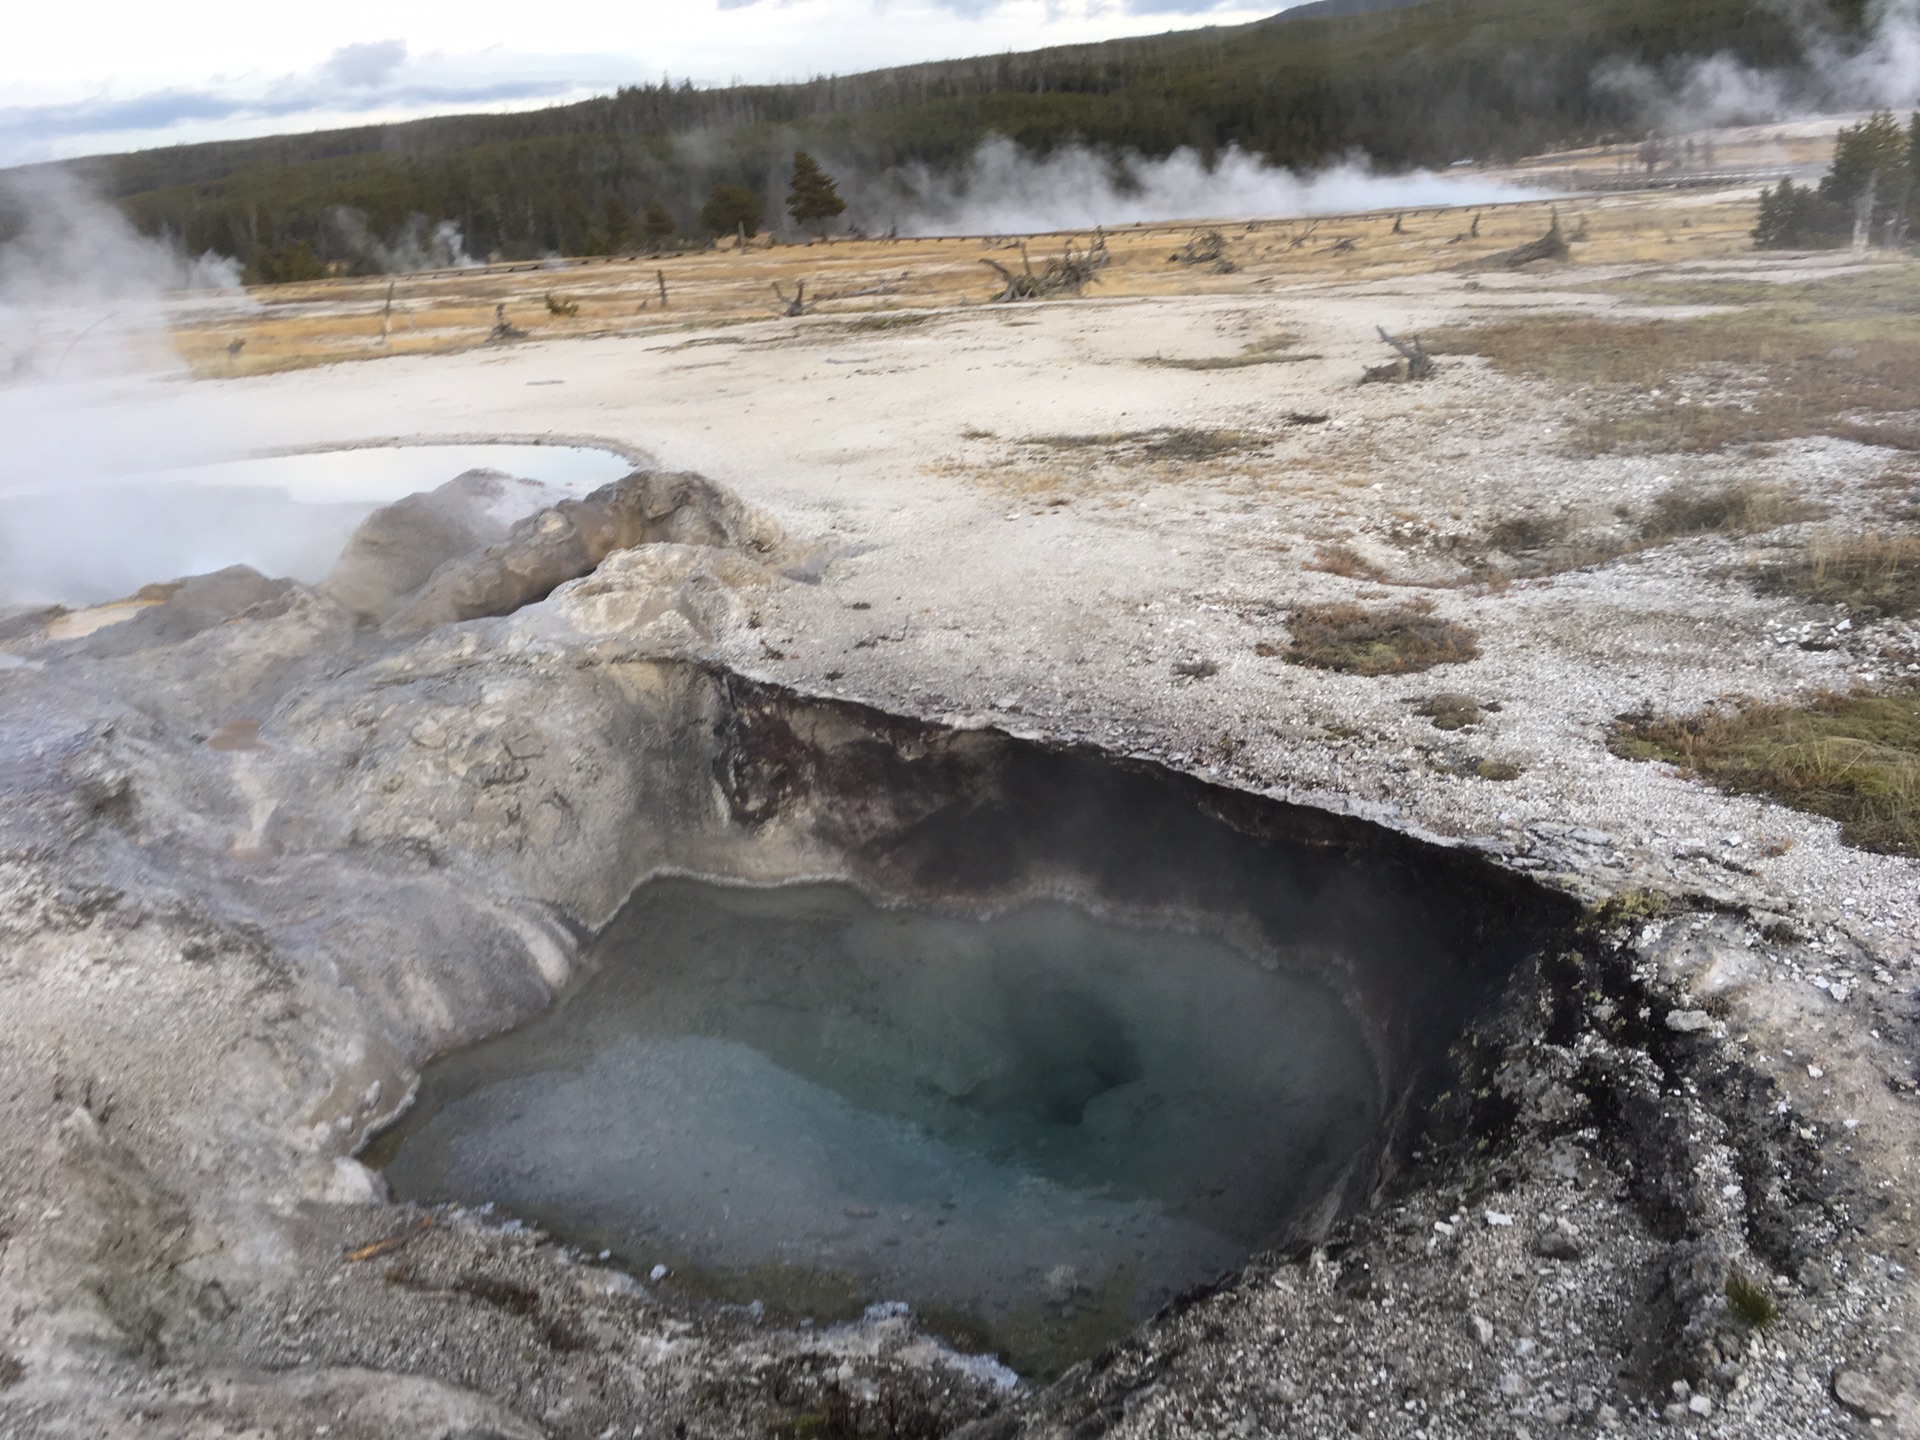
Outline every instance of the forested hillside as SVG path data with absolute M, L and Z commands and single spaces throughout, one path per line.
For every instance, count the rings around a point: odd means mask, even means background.
M 179 147 L 72 164 L 127 209 L 141 229 L 241 258 L 256 279 L 299 278 L 329 260 L 362 270 L 434 258 L 434 228 L 454 226 L 471 254 L 516 257 L 634 247 L 648 205 L 664 203 L 683 235 L 698 236 L 700 205 L 716 184 L 747 185 L 776 213 L 794 149 L 815 153 L 849 193 L 851 222 L 885 226 L 886 177 L 904 166 L 957 167 L 991 134 L 1042 152 L 1067 143 L 1158 157 L 1186 145 L 1208 156 L 1235 145 L 1282 165 L 1308 167 L 1358 149 L 1387 166 L 1444 164 L 1462 156 L 1514 156 L 1564 142 L 1635 132 L 1644 123 L 1622 94 L 1594 82 L 1597 67 L 1619 57 L 1657 66 L 1725 51 L 1752 65 L 1789 66 L 1799 60 L 1796 34 L 1768 0 L 1432 0 L 1383 10 L 1345 0 L 1354 13 L 1283 14 L 1260 24 L 922 65 L 800 84 L 707 89 L 638 85 L 606 98 L 526 114 L 461 116 L 316 134 Z M 1857 25 L 1864 0 L 1829 0 L 1834 26 Z

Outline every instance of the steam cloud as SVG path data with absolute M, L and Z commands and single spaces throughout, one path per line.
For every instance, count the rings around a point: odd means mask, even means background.
M 416 214 L 389 239 L 383 241 L 373 234 L 361 213 L 345 207 L 335 207 L 332 216 L 334 226 L 350 250 L 364 257 L 382 273 L 409 273 L 432 269 L 473 268 L 483 264 L 467 252 L 463 233 L 455 221 L 443 221 L 429 229 L 425 217 Z
M 1394 175 L 1375 173 L 1363 161 L 1351 161 L 1308 176 L 1272 166 L 1232 146 L 1210 168 L 1196 152 L 1183 148 L 1162 159 L 1110 157 L 1077 146 L 1035 157 L 1003 137 L 985 141 L 958 174 L 917 167 L 894 172 L 886 189 L 858 196 L 857 210 L 866 229 L 925 234 L 1029 234 L 1141 222 L 1334 214 L 1365 210 L 1473 205 L 1533 198 L 1532 192 L 1476 179 L 1422 172 Z
M 235 418 L 186 381 L 185 365 L 166 342 L 166 321 L 185 312 L 249 308 L 234 262 L 211 254 L 190 260 L 137 233 L 123 215 L 58 172 L 29 172 L 0 184 L 0 212 L 13 236 L 0 246 L 0 496 L 0 605 L 63 598 L 49 557 L 68 549 L 85 550 L 90 534 L 105 535 L 116 503 L 100 486 L 118 475 L 198 462 L 246 448 Z M 54 513 L 42 504 L 28 523 L 19 496 L 57 494 L 61 502 Z
M 1792 0 L 1775 1 L 1799 29 L 1804 65 L 1796 70 L 1758 70 L 1724 53 L 1676 69 L 1656 70 L 1639 62 L 1613 61 L 1595 73 L 1596 84 L 1631 98 L 1656 126 L 1670 133 L 1731 124 L 1769 121 L 1822 112 L 1847 112 L 1885 107 L 1903 110 L 1920 102 L 1920 0 L 1873 0 L 1865 43 L 1849 46 L 1829 30 L 1815 26 Z

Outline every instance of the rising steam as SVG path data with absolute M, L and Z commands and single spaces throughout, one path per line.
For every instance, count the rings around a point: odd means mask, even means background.
M 347 248 L 383 274 L 403 274 L 429 270 L 475 268 L 483 264 L 468 253 L 463 232 L 457 223 L 448 219 L 430 227 L 425 217 L 415 214 L 385 241 L 374 235 L 362 213 L 346 207 L 335 207 L 331 221 Z
M 120 211 L 89 194 L 72 178 L 54 170 L 7 177 L 0 191 L 0 282 L 0 512 L 0 605 L 56 598 L 30 577 L 42 569 L 39 559 L 63 546 L 84 544 L 91 514 L 113 507 L 99 487 L 117 476 L 203 460 L 246 448 L 234 415 L 212 406 L 207 395 L 186 383 L 186 367 L 167 342 L 168 323 L 208 309 L 250 309 L 235 263 L 218 256 L 182 257 L 163 244 L 139 235 Z M 21 522 L 17 496 L 59 495 L 65 507 L 36 525 Z
M 925 234 L 1030 234 L 1142 222 L 1317 215 L 1369 210 L 1484 204 L 1532 198 L 1529 192 L 1480 180 L 1422 172 L 1382 175 L 1357 159 L 1307 176 L 1274 166 L 1231 146 L 1211 166 L 1189 148 L 1163 158 L 1109 157 L 1079 146 L 1034 156 L 1003 137 L 981 143 L 966 166 L 954 173 L 913 167 L 893 173 L 887 186 L 859 196 L 858 211 L 867 230 Z
M 1920 102 L 1920 0 L 1873 0 L 1865 42 L 1847 43 L 1831 31 L 1811 23 L 1804 8 L 1785 0 L 1776 3 L 1799 27 L 1803 64 L 1791 70 L 1755 69 L 1726 54 L 1658 70 L 1636 61 L 1610 61 L 1595 74 L 1596 84 L 1628 97 L 1657 128 L 1673 133 L 1731 124 L 1773 121 L 1816 113 L 1851 112 L 1881 108 L 1905 109 Z

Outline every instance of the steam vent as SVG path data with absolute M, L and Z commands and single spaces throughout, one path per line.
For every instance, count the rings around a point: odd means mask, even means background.
M 0 1440 L 1920 1440 L 1920 22 L 1909 0 L 1319 0 L 1270 15 L 1190 3 L 904 6 L 848 0 L 679 6 L 632 59 L 633 13 L 588 1 L 560 56 L 540 19 L 389 6 L 379 36 L 227 25 L 220 79 L 146 31 L 35 11 L 0 58 Z M 109 72 L 131 45 L 157 80 Z

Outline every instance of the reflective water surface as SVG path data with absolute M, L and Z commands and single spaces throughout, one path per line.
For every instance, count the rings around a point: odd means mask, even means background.
M 746 890 L 675 878 L 644 885 L 592 952 L 592 969 L 549 1011 L 526 1026 L 428 1066 L 418 1107 L 382 1148 L 395 1192 L 406 1198 L 491 1201 L 580 1245 L 611 1250 L 642 1272 L 660 1263 L 711 1293 L 826 1318 L 878 1300 L 900 1300 L 1032 1371 L 1047 1373 L 1109 1339 L 1174 1294 L 1278 1238 L 1367 1142 L 1379 1118 L 1378 1081 L 1356 1024 L 1331 990 L 1263 966 L 1212 938 L 1118 927 L 1065 904 L 1039 903 L 987 921 L 876 907 L 841 885 Z

